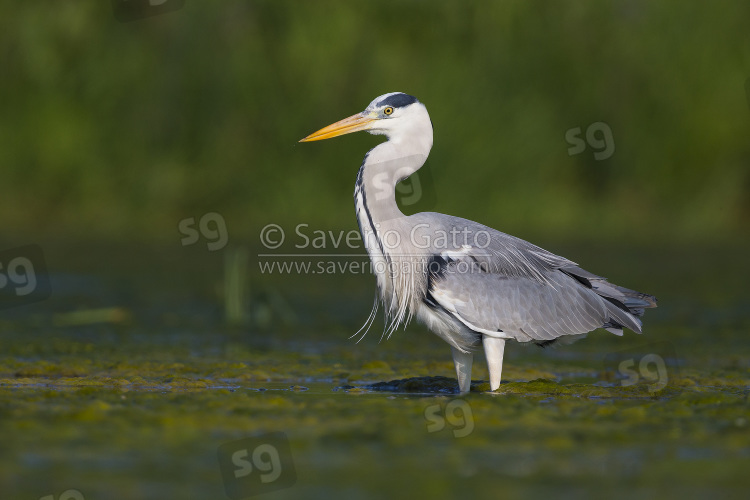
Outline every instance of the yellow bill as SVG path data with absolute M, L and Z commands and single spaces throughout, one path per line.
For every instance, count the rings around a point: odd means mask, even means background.
M 350 133 L 369 129 L 376 119 L 369 116 L 365 116 L 359 113 L 332 124 L 317 131 L 300 140 L 299 142 L 308 142 L 327 139 Z

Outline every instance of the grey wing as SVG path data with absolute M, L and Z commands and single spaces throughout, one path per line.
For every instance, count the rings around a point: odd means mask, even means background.
M 592 290 L 584 287 L 574 279 L 562 273 L 549 277 L 547 284 L 524 278 L 513 278 L 494 273 L 467 273 L 459 271 L 459 265 L 455 262 L 446 267 L 441 277 L 432 281 L 429 298 L 472 330 L 492 336 L 516 339 L 521 342 L 535 341 L 540 342 L 553 340 L 566 335 L 580 335 L 601 327 L 607 323 L 608 309 L 606 302 Z
M 463 234 L 465 239 L 447 249 L 434 248 L 429 267 L 427 289 L 425 301 L 441 307 L 473 330 L 490 335 L 511 336 L 520 341 L 549 341 L 565 335 L 580 335 L 598 328 L 604 328 L 621 336 L 624 326 L 640 334 L 642 309 L 657 306 L 655 297 L 608 283 L 606 279 L 579 268 L 576 263 L 547 251 L 528 242 L 468 220 L 437 214 L 420 214 L 431 218 L 433 226 L 438 220 L 454 231 Z
M 410 236 L 412 240 L 429 242 L 433 243 L 430 249 L 434 256 L 457 260 L 465 259 L 473 265 L 479 265 L 486 272 L 499 274 L 509 277 L 526 278 L 540 282 L 546 282 L 550 271 L 567 267 L 577 267 L 576 263 L 543 249 L 524 240 L 466 219 L 434 213 L 420 213 L 409 217 L 409 223 L 414 226 Z M 451 235 L 443 240 L 436 235 Z

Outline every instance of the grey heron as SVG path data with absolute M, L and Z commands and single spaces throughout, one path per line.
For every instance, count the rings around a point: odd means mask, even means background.
M 386 331 L 389 337 L 395 329 L 415 317 L 451 346 L 460 392 L 470 391 L 473 352 L 482 344 L 488 364 L 491 390 L 495 391 L 500 385 L 505 344 L 507 340 L 535 343 L 543 347 L 561 340 L 575 340 L 600 327 L 621 336 L 625 327 L 641 334 L 641 318 L 645 308 L 656 307 L 656 297 L 609 283 L 606 279 L 582 269 L 574 262 L 520 239 L 472 221 L 444 214 L 427 212 L 405 216 L 396 203 L 396 185 L 423 166 L 433 145 L 433 127 L 426 108 L 416 97 L 400 92 L 393 92 L 377 97 L 361 112 L 332 124 L 305 137 L 300 142 L 318 141 L 358 131 L 387 136 L 387 140 L 370 150 L 365 156 L 357 175 L 354 194 L 356 214 L 361 234 L 376 275 L 379 294 L 386 313 Z M 378 304 L 378 298 L 364 327 L 366 333 L 374 319 Z

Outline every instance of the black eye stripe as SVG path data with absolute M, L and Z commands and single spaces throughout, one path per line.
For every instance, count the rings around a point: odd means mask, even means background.
M 415 97 L 407 94 L 402 93 L 398 93 L 390 96 L 381 101 L 379 105 L 389 106 L 395 108 L 406 106 L 414 103 L 418 101 Z

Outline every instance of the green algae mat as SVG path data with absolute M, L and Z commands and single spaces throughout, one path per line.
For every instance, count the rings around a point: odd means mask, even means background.
M 724 274 L 722 292 L 702 286 L 708 276 L 681 277 L 685 264 L 666 254 L 657 274 L 665 289 L 643 287 L 659 296 L 660 308 L 645 316 L 645 334 L 616 337 L 601 330 L 575 344 L 554 349 L 508 344 L 502 388 L 490 394 L 483 359 L 477 355 L 471 394 L 459 398 L 448 347 L 417 324 L 380 343 L 378 326 L 359 344 L 348 338 L 367 315 L 372 289 L 368 277 L 335 280 L 261 281 L 249 304 L 250 319 L 240 326 L 226 326 L 220 298 L 199 291 L 213 288 L 198 275 L 190 286 L 164 277 L 178 272 L 167 265 L 147 277 L 92 277 L 83 266 L 71 265 L 69 275 L 50 274 L 53 296 L 40 304 L 4 311 L 0 329 L 0 498 L 37 500 L 307 498 L 672 498 L 745 498 L 750 484 L 750 349 L 748 341 L 747 299 L 733 293 L 743 278 Z M 283 318 L 283 307 L 268 306 L 282 299 L 294 317 Z M 211 263 L 199 268 L 212 275 Z M 702 297 L 688 290 L 707 290 Z

